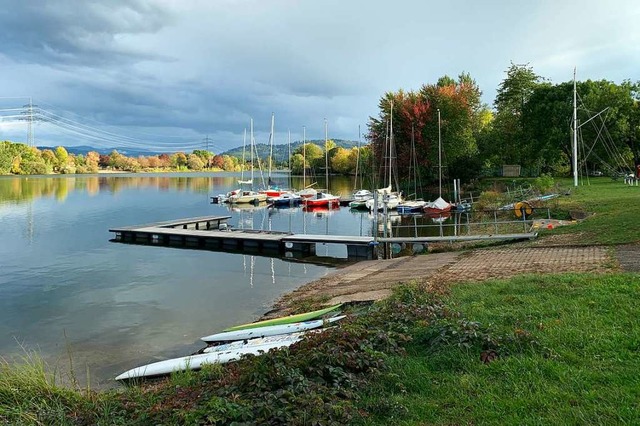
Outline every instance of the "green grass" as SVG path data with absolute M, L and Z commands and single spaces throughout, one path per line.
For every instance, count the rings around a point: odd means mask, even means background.
M 640 186 L 632 186 L 626 185 L 621 181 L 614 181 L 606 177 L 590 178 L 589 185 L 583 185 L 573 188 L 573 182 L 568 179 L 556 179 L 560 193 L 570 193 L 550 201 L 546 204 L 551 208 L 552 218 L 561 219 L 568 219 L 570 210 L 579 210 L 590 214 L 585 220 L 570 226 L 558 227 L 551 231 L 540 229 L 540 238 L 551 235 L 564 234 L 580 234 L 574 244 L 587 245 L 602 244 L 607 245 L 640 242 Z
M 372 424 L 438 424 L 638 424 L 640 419 L 640 330 L 637 320 L 640 316 L 640 277 L 636 275 L 568 275 L 554 276 L 527 276 L 505 281 L 458 285 L 454 287 L 447 303 L 468 318 L 487 326 L 493 336 L 525 336 L 519 344 L 510 343 L 502 346 L 503 356 L 488 364 L 480 361 L 481 345 L 462 348 L 458 344 L 428 345 L 419 339 L 410 346 L 407 357 L 395 357 L 387 381 L 380 382 L 366 401 L 366 406 L 388 405 L 406 408 L 399 417 L 391 420 L 387 414 L 369 419 Z

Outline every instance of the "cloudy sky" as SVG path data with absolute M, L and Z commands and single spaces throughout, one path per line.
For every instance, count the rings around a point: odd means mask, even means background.
M 422 84 L 435 82 L 444 74 L 455 77 L 462 71 L 469 72 L 482 88 L 484 101 L 490 105 L 510 63 L 529 63 L 537 73 L 556 83 L 570 80 L 576 65 L 579 79 L 640 80 L 640 3 L 636 0 L 454 0 L 450 1 L 412 0 L 40 0 L 3 0 L 0 14 L 0 139 L 27 141 L 27 126 L 20 108 L 32 98 L 47 119 L 34 125 L 36 145 L 146 146 L 151 149 L 187 150 L 202 147 L 208 134 L 211 149 L 218 152 L 242 144 L 242 133 L 253 117 L 257 142 L 267 142 L 272 112 L 275 116 L 275 143 L 286 143 L 289 128 L 295 141 L 302 138 L 302 127 L 306 126 L 308 139 L 324 139 L 324 119 L 327 118 L 329 138 L 358 139 L 358 125 L 364 130 L 369 116 L 377 114 L 378 101 L 385 90 L 418 89 Z

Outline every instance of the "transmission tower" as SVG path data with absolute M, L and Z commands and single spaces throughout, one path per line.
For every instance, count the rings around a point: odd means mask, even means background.
M 27 121 L 27 144 L 30 146 L 35 146 L 34 127 L 34 121 L 37 119 L 34 115 L 34 109 L 37 109 L 37 105 L 32 104 L 32 98 L 29 98 L 29 104 L 23 105 L 24 111 L 21 112 L 22 116 L 21 120 Z
M 205 142 L 206 147 L 206 151 L 209 151 L 209 143 L 212 142 L 212 138 L 211 140 L 208 135 L 202 140 Z

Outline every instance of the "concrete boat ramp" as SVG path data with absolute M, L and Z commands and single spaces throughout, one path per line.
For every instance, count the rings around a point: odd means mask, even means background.
M 161 222 L 144 225 L 113 228 L 108 231 L 115 233 L 115 238 L 111 241 L 134 244 L 180 247 L 207 250 L 262 254 L 268 256 L 300 258 L 315 255 L 316 244 L 341 244 L 346 245 L 348 260 L 366 260 L 377 259 L 380 246 L 384 247 L 391 244 L 412 245 L 417 250 L 429 243 L 480 240 L 521 240 L 537 238 L 537 233 L 507 234 L 468 236 L 418 237 L 375 238 L 370 236 L 327 235 L 294 234 L 288 232 L 239 229 L 232 229 L 227 222 L 232 216 L 206 216 Z M 382 250 L 386 253 L 390 250 Z

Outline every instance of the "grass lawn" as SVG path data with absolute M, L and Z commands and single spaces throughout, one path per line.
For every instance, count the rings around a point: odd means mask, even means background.
M 509 280 L 455 285 L 446 304 L 462 313 L 466 320 L 479 323 L 478 328 L 463 329 L 443 344 L 442 340 L 417 338 L 408 348 L 408 356 L 394 357 L 391 363 L 392 374 L 377 385 L 364 405 L 387 407 L 383 414 L 367 420 L 371 424 L 466 424 L 640 424 L 640 303 L 640 278 L 637 274 L 591 275 L 568 274 L 555 276 L 525 276 Z M 520 338 L 503 344 L 500 357 L 489 363 L 481 362 L 482 342 L 487 336 Z M 397 412 L 395 418 L 388 417 L 395 407 Z
M 574 187 L 571 179 L 556 179 L 559 194 L 570 193 L 548 201 L 547 206 L 551 208 L 551 217 L 558 219 L 568 219 L 570 211 L 582 211 L 590 215 L 586 219 L 574 225 L 555 228 L 552 232 L 544 229 L 539 230 L 541 239 L 548 235 L 569 234 L 576 234 L 576 238 L 572 239 L 572 244 L 588 245 L 601 244 L 617 244 L 632 243 L 640 241 L 640 186 L 632 186 L 626 185 L 621 181 L 615 181 L 607 177 L 589 178 L 588 184 Z

